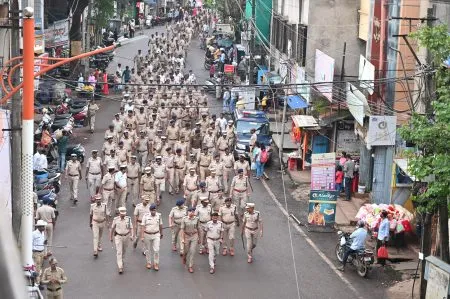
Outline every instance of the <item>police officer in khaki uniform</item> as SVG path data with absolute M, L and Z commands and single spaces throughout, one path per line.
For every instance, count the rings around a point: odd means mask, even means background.
M 198 161 L 200 158 L 201 151 L 203 139 L 199 128 L 196 128 L 190 139 L 190 145 L 191 151 L 194 155 L 195 153 L 195 159 Z M 206 151 L 207 153 L 207 148 Z
M 69 181 L 70 199 L 73 200 L 74 204 L 76 204 L 78 200 L 77 201 L 78 193 L 78 186 L 80 179 L 82 179 L 81 169 L 81 165 L 79 161 L 77 159 L 77 155 L 75 154 L 71 154 L 71 158 L 72 159 L 67 162 L 65 172 L 65 176 L 68 177 Z
M 185 176 L 186 169 L 186 156 L 182 155 L 182 151 L 181 149 L 177 149 L 176 151 L 176 155 L 174 157 L 175 177 L 175 192 L 178 194 L 183 184 L 183 180 Z
M 107 213 L 106 209 L 107 207 L 106 203 L 102 203 L 102 197 L 100 194 L 96 194 L 94 198 L 95 198 L 95 203 L 91 204 L 90 209 L 90 218 L 89 225 L 92 230 L 93 235 L 94 257 L 98 257 L 98 251 L 102 251 L 101 241 L 107 218 Z
M 146 107 L 142 106 L 140 107 L 139 108 L 139 112 L 135 113 L 137 114 L 135 115 L 139 131 L 144 130 L 147 124 L 147 115 L 145 112 L 145 108 Z
M 119 171 L 115 173 L 114 179 L 115 185 L 116 206 L 125 206 L 126 201 L 127 197 L 127 175 L 126 170 L 127 172 L 127 166 L 128 165 L 125 164 L 121 165 Z
M 161 194 L 165 191 L 166 169 L 166 167 L 162 162 L 162 157 L 160 156 L 155 157 L 156 163 L 154 163 L 152 167 L 154 171 L 153 172 L 155 178 L 156 192 L 156 201 L 158 205 L 159 205 L 162 198 Z
M 113 141 L 113 137 L 112 135 L 108 135 L 106 138 L 106 140 L 103 144 L 102 151 L 103 158 L 105 159 L 105 157 L 110 155 L 110 151 L 114 149 L 115 149 L 116 145 Z
M 166 130 L 166 134 L 168 139 L 168 146 L 174 149 L 174 146 L 177 141 L 178 141 L 179 137 L 179 128 L 175 126 L 175 120 L 173 119 L 170 120 L 170 125 L 168 126 Z
M 187 203 L 193 206 L 193 197 L 195 194 L 198 188 L 198 183 L 199 181 L 198 176 L 195 172 L 195 168 L 191 167 L 188 174 L 184 177 L 183 185 L 184 191 L 184 197 Z
M 247 202 L 250 195 L 250 184 L 248 180 L 248 177 L 244 176 L 244 169 L 238 169 L 238 174 L 233 178 L 230 189 L 230 193 L 229 195 L 237 206 L 239 210 L 239 215 L 242 217 Z
M 123 274 L 124 260 L 125 252 L 130 240 L 134 240 L 134 234 L 133 225 L 130 217 L 126 215 L 126 208 L 122 206 L 118 208 L 119 216 L 114 218 L 110 232 L 110 241 L 113 242 L 113 236 L 114 240 L 116 251 L 117 262 L 119 274 Z
M 225 200 L 225 204 L 221 206 L 218 213 L 220 217 L 220 219 L 224 224 L 224 241 L 223 246 L 222 255 L 226 256 L 228 252 L 228 248 L 227 245 L 229 245 L 229 250 L 230 256 L 234 256 L 235 252 L 234 248 L 235 232 L 235 228 L 237 224 L 238 228 L 240 224 L 239 222 L 239 218 L 236 205 L 232 203 L 232 199 L 228 196 Z
M 49 262 L 50 266 L 44 270 L 42 277 L 41 283 L 47 285 L 46 295 L 48 299 L 63 299 L 63 290 L 62 285 L 67 282 L 67 277 L 63 269 L 57 266 L 58 262 L 55 258 L 51 258 Z
M 182 256 L 183 264 L 186 264 L 187 260 L 188 271 L 193 274 L 194 259 L 196 251 L 197 246 L 199 242 L 200 227 L 199 218 L 195 214 L 195 207 L 191 207 L 187 209 L 188 215 L 182 218 L 180 228 L 180 236 L 181 240 L 180 251 L 180 255 Z
M 140 224 L 141 226 L 143 216 L 147 213 L 151 211 L 149 210 L 150 204 L 150 198 L 146 196 L 141 196 L 141 198 L 142 202 L 136 205 L 135 209 L 134 210 L 134 225 L 136 232 L 136 238 L 133 245 L 136 248 L 140 231 Z M 143 251 L 144 253 L 144 247 L 143 249 L 142 247 Z
M 253 250 L 256 246 L 258 238 L 263 238 L 263 225 L 259 210 L 258 212 L 254 210 L 255 204 L 253 203 L 246 203 L 246 212 L 244 213 L 242 229 L 241 234 L 245 233 L 248 259 L 248 263 L 252 263 L 253 259 Z
M 216 148 L 220 155 L 220 158 L 223 158 L 224 154 L 225 156 L 225 151 L 228 147 L 228 142 L 226 138 L 226 132 L 223 132 L 222 136 L 218 139 L 216 144 Z
M 116 149 L 115 154 L 117 158 L 119 165 L 129 163 L 129 161 L 130 155 L 128 151 L 124 146 L 124 145 L 123 141 L 119 141 L 118 146 Z
M 199 162 L 200 174 L 200 178 L 203 182 L 205 180 L 208 175 L 209 166 L 211 162 L 212 159 L 210 154 L 208 152 L 208 148 L 205 147 L 200 155 Z
M 222 188 L 221 183 L 219 179 L 216 175 L 216 169 L 211 169 L 211 175 L 207 177 L 205 181 L 207 190 L 209 193 L 209 199 L 211 203 L 213 210 L 217 212 L 222 204 L 221 200 L 222 196 Z
M 243 175 L 248 177 L 250 174 L 250 166 L 247 160 L 245 160 L 245 156 L 244 154 L 240 154 L 239 156 L 239 160 L 234 162 L 234 168 L 235 174 L 238 174 L 238 170 L 241 169 L 243 169 L 244 173 L 245 174 Z
M 163 225 L 162 218 L 161 214 L 156 211 L 156 204 L 150 204 L 150 212 L 145 214 L 142 219 L 141 226 L 140 235 L 140 239 L 144 244 L 146 260 L 146 268 L 149 269 L 153 268 L 155 271 L 159 271 L 159 259 L 160 241 L 163 237 Z M 153 259 L 153 266 L 152 263 L 152 257 Z
M 169 226 L 171 227 L 172 239 L 172 251 L 176 251 L 177 249 L 177 244 L 179 240 L 179 234 L 181 222 L 182 218 L 187 215 L 187 208 L 184 204 L 184 200 L 179 198 L 176 202 L 176 206 L 172 208 L 169 214 Z
M 216 136 L 212 133 L 215 133 L 211 130 L 208 130 L 206 135 L 204 136 L 203 141 L 203 146 L 207 148 L 207 151 L 209 155 L 212 155 L 214 153 L 216 146 Z
M 217 170 L 216 171 L 216 176 L 218 177 L 221 187 L 222 190 L 224 190 L 224 182 L 223 178 L 224 170 L 224 165 L 220 158 L 220 156 L 217 152 L 214 156 L 214 158 L 211 162 L 209 168 L 210 172 L 213 169 Z
M 138 157 L 138 162 L 144 169 L 146 166 L 148 161 L 149 145 L 149 141 L 147 137 L 145 135 L 145 131 L 142 129 L 140 132 L 140 137 L 136 140 L 136 144 L 135 145 Z
M 191 168 L 193 168 L 194 169 L 196 174 L 199 174 L 199 166 L 198 162 L 195 157 L 195 155 L 196 154 L 192 153 L 188 156 L 190 157 L 189 161 L 186 162 L 186 170 L 185 174 L 187 175 Z
M 225 148 L 225 154 L 222 158 L 221 156 L 221 161 L 224 167 L 223 170 L 223 182 L 224 192 L 227 193 L 229 192 L 229 188 L 231 181 L 234 176 L 234 170 L 233 172 L 234 162 L 234 157 L 230 152 L 229 148 Z
M 119 164 L 119 159 L 116 155 L 116 153 L 114 149 L 110 149 L 110 154 L 106 156 L 105 157 L 103 164 L 105 171 L 103 172 L 106 172 L 109 168 L 113 167 L 116 171 L 119 169 L 119 165 L 126 164 L 126 163 Z
M 175 169 L 174 156 L 171 148 L 167 146 L 166 151 L 164 156 L 163 154 L 163 163 L 165 164 L 166 168 L 166 176 L 169 187 L 168 186 L 170 196 L 174 193 L 175 189 Z
M 101 160 L 98 156 L 98 151 L 96 150 L 92 150 L 92 157 L 89 158 L 86 167 L 86 171 L 85 176 L 89 191 L 91 199 L 93 198 L 96 193 L 97 195 L 98 188 L 100 188 L 102 176 L 102 164 Z
M 226 138 L 228 142 L 228 146 L 229 148 L 233 148 L 235 140 L 235 134 L 233 125 L 233 121 L 231 120 L 228 121 L 228 126 L 226 129 Z
M 209 256 L 210 274 L 214 274 L 215 270 L 216 256 L 219 254 L 220 246 L 223 242 L 223 223 L 220 221 L 218 221 L 219 215 L 214 211 L 211 215 L 212 220 L 207 223 L 205 229 L 207 241 Z
M 196 216 L 199 217 L 200 227 L 200 232 L 199 237 L 200 241 L 199 252 L 201 254 L 207 253 L 206 240 L 206 234 L 205 230 L 207 222 L 211 221 L 211 215 L 213 211 L 210 203 L 207 196 L 201 196 L 200 199 L 201 205 L 197 205 L 196 210 Z
M 116 209 L 115 202 L 114 185 L 114 176 L 115 168 L 113 167 L 109 167 L 108 172 L 103 176 L 101 184 L 101 191 L 103 199 L 103 201 L 106 205 L 106 214 L 108 218 L 108 222 L 110 220 L 111 212 L 111 210 L 115 211 Z
M 45 232 L 47 239 L 46 247 L 47 253 L 46 255 L 48 256 L 52 255 L 51 249 L 53 237 L 53 231 L 56 219 L 56 216 L 55 209 L 49 205 L 51 200 L 47 199 L 43 199 L 43 205 L 37 208 L 36 210 L 35 217 L 36 221 L 42 220 L 46 222 L 47 224 L 45 227 Z M 50 251 L 49 249 L 48 247 L 50 247 Z
M 133 207 L 135 207 L 137 203 L 139 194 L 139 189 L 140 185 L 139 183 L 139 179 L 141 172 L 141 168 L 139 164 L 137 162 L 137 157 L 133 155 L 131 157 L 131 163 L 127 165 L 127 183 L 128 199 L 132 200 Z
M 144 175 L 141 176 L 140 185 L 140 190 L 139 194 L 148 198 L 150 203 L 152 204 L 156 202 L 156 190 L 155 179 L 153 175 L 152 174 L 152 168 L 150 167 L 145 167 L 144 171 Z

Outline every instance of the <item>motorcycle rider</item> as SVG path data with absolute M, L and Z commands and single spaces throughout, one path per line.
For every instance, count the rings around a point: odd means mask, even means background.
M 358 227 L 350 236 L 349 238 L 352 239 L 352 243 L 349 248 L 345 252 L 343 257 L 342 266 L 337 268 L 337 269 L 341 271 L 345 271 L 345 267 L 348 257 L 352 254 L 356 253 L 361 250 L 364 250 L 365 246 L 365 242 L 367 237 L 366 223 L 362 220 L 359 220 L 357 225 Z

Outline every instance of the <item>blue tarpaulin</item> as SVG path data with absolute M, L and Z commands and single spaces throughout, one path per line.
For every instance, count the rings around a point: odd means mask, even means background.
M 297 95 L 289 95 L 288 98 L 287 103 L 289 108 L 290 107 L 292 109 L 300 109 L 307 108 L 308 106 L 308 105 L 304 99 Z

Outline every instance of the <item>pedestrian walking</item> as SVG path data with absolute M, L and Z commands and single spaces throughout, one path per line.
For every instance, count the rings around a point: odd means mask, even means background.
M 244 214 L 242 227 L 241 234 L 245 234 L 246 239 L 247 251 L 247 255 L 248 257 L 247 262 L 252 264 L 253 260 L 253 251 L 257 244 L 258 238 L 263 238 L 263 225 L 261 216 L 259 211 L 254 211 L 255 205 L 254 203 L 246 203 L 246 211 Z
M 58 164 L 60 171 L 64 171 L 66 167 L 66 158 L 68 142 L 69 138 L 67 130 L 63 129 L 62 132 L 62 136 L 58 138 L 57 137 L 58 157 Z
M 53 241 L 53 236 L 54 226 L 56 221 L 56 217 L 55 208 L 54 208 L 49 205 L 51 200 L 47 199 L 43 199 L 43 204 L 42 206 L 37 208 L 36 210 L 35 217 L 36 221 L 37 221 L 41 220 L 46 222 L 45 230 L 46 240 L 47 240 L 46 247 L 46 252 L 45 256 L 47 257 L 52 255 L 51 248 L 53 244 L 52 239 Z
M 210 274 L 215 274 L 216 257 L 219 253 L 220 247 L 223 241 L 223 223 L 220 221 L 218 221 L 219 215 L 214 211 L 211 215 L 211 221 L 208 222 L 205 229 L 209 254 L 209 258 Z
M 128 165 L 124 164 L 120 166 L 120 169 L 117 173 L 116 171 L 114 179 L 115 185 L 115 189 L 116 205 L 121 206 L 121 207 L 125 206 L 127 195 L 127 176 L 126 169 L 127 171 L 127 166 Z
M 354 175 L 355 168 L 355 164 L 350 155 L 346 154 L 347 159 L 343 166 L 345 190 L 346 199 L 347 201 L 351 200 L 351 194 L 352 182 Z
M 198 244 L 200 241 L 199 237 L 200 233 L 200 227 L 199 218 L 195 215 L 196 207 L 190 207 L 187 209 L 188 215 L 182 218 L 180 228 L 180 240 L 181 238 L 180 247 L 180 255 L 182 258 L 183 264 L 187 264 L 188 270 L 191 273 L 193 273 L 194 261 L 196 251 Z
M 195 173 L 195 169 L 196 168 L 192 167 L 189 170 L 189 174 L 185 175 L 183 183 L 184 193 L 184 197 L 188 205 L 193 206 L 193 197 L 198 189 L 198 185 L 199 181 L 198 175 Z
M 145 173 L 141 176 L 139 194 L 148 198 L 150 204 L 156 203 L 156 188 L 155 179 L 152 173 L 152 168 L 150 167 L 145 167 L 144 172 Z
M 69 185 L 70 199 L 73 200 L 73 203 L 76 204 L 78 200 L 77 198 L 78 196 L 78 186 L 79 182 L 82 178 L 81 169 L 81 165 L 79 161 L 77 159 L 77 155 L 75 154 L 71 154 L 71 160 L 67 162 L 66 168 L 65 171 L 65 176 L 68 177 L 69 181 Z
M 221 199 L 222 201 L 222 191 L 223 189 L 221 183 L 220 178 L 216 176 L 216 169 L 211 169 L 211 175 L 207 177 L 205 183 L 206 183 L 206 187 L 209 193 L 209 199 L 211 203 L 213 210 L 217 212 L 222 204 Z
M 162 157 L 157 155 L 155 159 L 156 163 L 155 162 L 152 167 L 155 179 L 156 191 L 156 199 L 157 205 L 159 205 L 161 201 L 162 197 L 162 192 L 166 191 L 165 190 L 166 172 L 166 167 L 162 162 Z
M 236 205 L 232 203 L 232 198 L 228 197 L 225 200 L 225 204 L 220 207 L 218 212 L 220 219 L 224 225 L 223 240 L 222 247 L 223 245 L 222 254 L 225 257 L 228 253 L 228 247 L 229 249 L 230 257 L 235 255 L 234 241 L 235 239 L 235 230 L 236 226 L 240 226 L 239 218 Z
M 50 266 L 44 270 L 42 277 L 42 284 L 45 284 L 47 286 L 46 293 L 47 299 L 63 299 L 63 289 L 62 285 L 66 283 L 68 279 L 63 269 L 57 266 L 58 262 L 55 258 L 51 258 L 49 262 Z
M 203 254 L 207 253 L 206 238 L 206 225 L 211 219 L 211 215 L 213 211 L 210 203 L 207 196 L 201 196 L 199 200 L 202 203 L 199 205 L 197 205 L 195 212 L 196 215 L 199 219 L 200 224 L 199 239 L 199 254 Z
M 137 158 L 134 154 L 133 156 L 132 154 L 130 164 L 127 165 L 127 189 L 128 193 L 126 198 L 132 201 L 133 208 L 134 206 L 135 208 L 138 201 L 139 189 L 140 185 L 139 181 L 140 181 L 141 168 L 139 164 L 137 162 Z
M 103 250 L 102 247 L 102 238 L 104 229 L 106 224 L 107 216 L 107 204 L 102 201 L 102 196 L 99 194 L 94 195 L 95 203 L 91 204 L 90 209 L 90 218 L 89 225 L 92 230 L 93 236 L 93 248 L 94 246 L 93 253 L 94 257 L 98 257 L 98 252 Z
M 88 120 L 90 128 L 90 132 L 93 133 L 95 128 L 96 116 L 97 111 L 99 110 L 99 107 L 93 98 L 89 100 L 88 109 Z
M 159 271 L 159 259 L 160 241 L 163 237 L 163 223 L 161 213 L 156 212 L 157 205 L 153 203 L 149 208 L 150 211 L 145 214 L 142 219 L 140 231 L 140 236 L 141 240 L 144 244 L 146 260 L 146 268 L 149 269 L 153 268 L 155 271 Z
M 169 225 L 171 229 L 172 237 L 171 241 L 172 243 L 172 251 L 177 251 L 177 247 L 179 240 L 179 236 L 181 221 L 183 217 L 187 215 L 187 208 L 184 204 L 184 200 L 179 198 L 176 202 L 176 206 L 172 208 L 169 214 Z
M 89 158 L 86 167 L 85 177 L 89 192 L 91 200 L 92 200 L 95 194 L 97 194 L 101 185 L 102 175 L 102 162 L 100 158 L 98 156 L 98 150 L 92 150 L 92 157 Z
M 113 166 L 109 166 L 108 171 L 102 178 L 101 187 L 99 192 L 101 192 L 103 201 L 106 205 L 106 213 L 107 219 L 109 222 L 111 215 L 111 211 L 116 211 L 116 203 L 114 191 L 115 183 L 115 176 L 114 178 L 115 167 Z
M 45 247 L 46 241 L 45 228 L 47 224 L 44 220 L 38 220 L 35 225 L 35 229 L 32 234 L 32 256 L 36 270 L 37 275 L 36 278 L 36 285 L 40 285 L 41 281 L 42 271 L 45 255 Z
M 143 218 L 146 213 L 150 212 L 149 208 L 150 206 L 150 197 L 145 196 L 141 196 L 141 198 L 142 202 L 136 205 L 133 215 L 134 215 L 134 226 L 136 238 L 133 244 L 134 248 L 136 248 L 138 243 L 138 239 L 140 234 L 140 230 Z M 145 250 L 143 246 L 142 250 L 143 254 Z
M 250 195 L 250 189 L 249 191 L 250 183 L 248 177 L 244 176 L 244 169 L 238 169 L 238 174 L 232 179 L 230 190 L 229 197 L 231 197 L 238 208 L 239 214 L 242 219 L 246 205 L 246 204 Z
M 110 232 L 110 241 L 112 242 L 114 241 L 116 252 L 116 256 L 119 275 L 123 273 L 124 263 L 124 258 L 126 251 L 127 246 L 128 248 L 129 241 L 134 239 L 133 225 L 130 217 L 126 215 L 126 207 L 122 206 L 118 208 L 119 216 L 114 218 Z

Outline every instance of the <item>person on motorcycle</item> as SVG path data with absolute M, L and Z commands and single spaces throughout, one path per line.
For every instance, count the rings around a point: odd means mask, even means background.
M 359 251 L 364 250 L 367 236 L 366 224 L 363 220 L 359 220 L 357 225 L 358 227 L 349 237 L 352 241 L 352 243 L 348 249 L 344 254 L 343 259 L 342 266 L 338 268 L 337 269 L 341 271 L 345 271 L 345 267 L 347 260 L 350 255 L 358 252 Z

